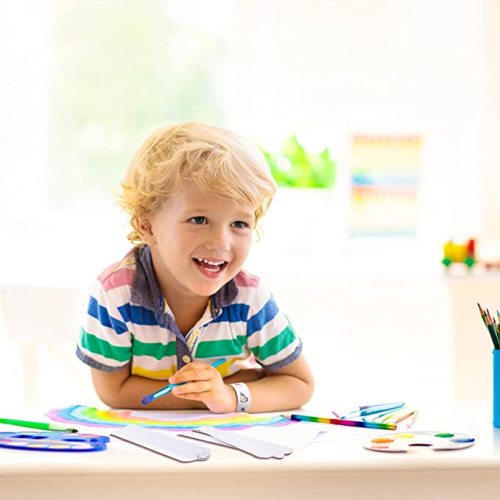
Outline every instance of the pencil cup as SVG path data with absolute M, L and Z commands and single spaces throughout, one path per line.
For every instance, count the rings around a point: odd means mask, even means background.
M 495 428 L 500 428 L 500 349 L 494 349 L 493 352 L 493 424 Z

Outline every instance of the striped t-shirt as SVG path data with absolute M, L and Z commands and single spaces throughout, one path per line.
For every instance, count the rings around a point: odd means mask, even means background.
M 129 365 L 131 374 L 154 379 L 166 379 L 190 361 L 199 360 L 209 363 L 222 357 L 227 359 L 218 369 L 223 377 L 245 368 L 255 367 L 255 361 L 265 369 L 276 370 L 289 364 L 300 356 L 302 345 L 286 316 L 279 310 L 273 297 L 256 276 L 242 271 L 210 298 L 207 308 L 201 318 L 185 336 L 181 333 L 168 306 L 161 293 L 154 271 L 149 246 L 134 247 L 119 263 L 105 270 L 97 279 L 90 293 L 88 310 L 77 348 L 77 356 L 84 362 L 94 368 L 105 371 L 117 370 Z

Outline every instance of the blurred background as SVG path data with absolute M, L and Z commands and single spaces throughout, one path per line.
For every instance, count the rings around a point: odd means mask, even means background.
M 319 386 L 313 403 L 331 409 L 350 399 L 357 403 L 400 400 L 415 404 L 450 399 L 489 399 L 491 390 L 491 343 L 477 311 L 476 301 L 495 311 L 500 305 L 500 196 L 500 4 L 494 0 L 296 0 L 36 1 L 0 2 L 0 111 L 0 225 L 3 237 L 0 252 L 0 285 L 14 293 L 3 292 L 0 377 L 10 380 L 2 395 L 8 401 L 40 401 L 47 405 L 95 403 L 87 369 L 73 355 L 87 289 L 101 270 L 127 252 L 127 220 L 115 204 L 115 194 L 130 159 L 145 137 L 157 126 L 180 120 L 203 120 L 239 132 L 260 146 L 280 187 L 246 267 L 266 280 L 302 337 Z M 463 246 L 474 239 L 473 261 L 465 265 L 460 253 L 451 255 L 451 266 L 443 266 L 443 246 L 448 240 Z

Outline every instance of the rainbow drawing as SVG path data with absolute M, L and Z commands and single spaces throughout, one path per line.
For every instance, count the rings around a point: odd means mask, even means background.
M 129 425 L 139 425 L 145 427 L 175 431 L 183 431 L 195 429 L 204 426 L 226 429 L 238 430 L 254 426 L 282 426 L 290 424 L 290 420 L 280 415 L 258 415 L 241 412 L 224 414 L 215 414 L 207 412 L 186 412 L 164 411 L 139 411 L 120 409 L 100 409 L 83 405 L 74 405 L 69 407 L 52 409 L 46 414 L 52 421 L 68 423 L 78 423 L 85 426 L 96 427 L 121 427 Z

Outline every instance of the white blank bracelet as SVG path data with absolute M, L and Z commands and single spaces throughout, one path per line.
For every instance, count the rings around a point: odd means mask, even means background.
M 235 383 L 230 386 L 235 390 L 237 402 L 235 411 L 240 412 L 245 412 L 249 410 L 251 405 L 251 396 L 250 391 L 248 387 L 245 383 Z

